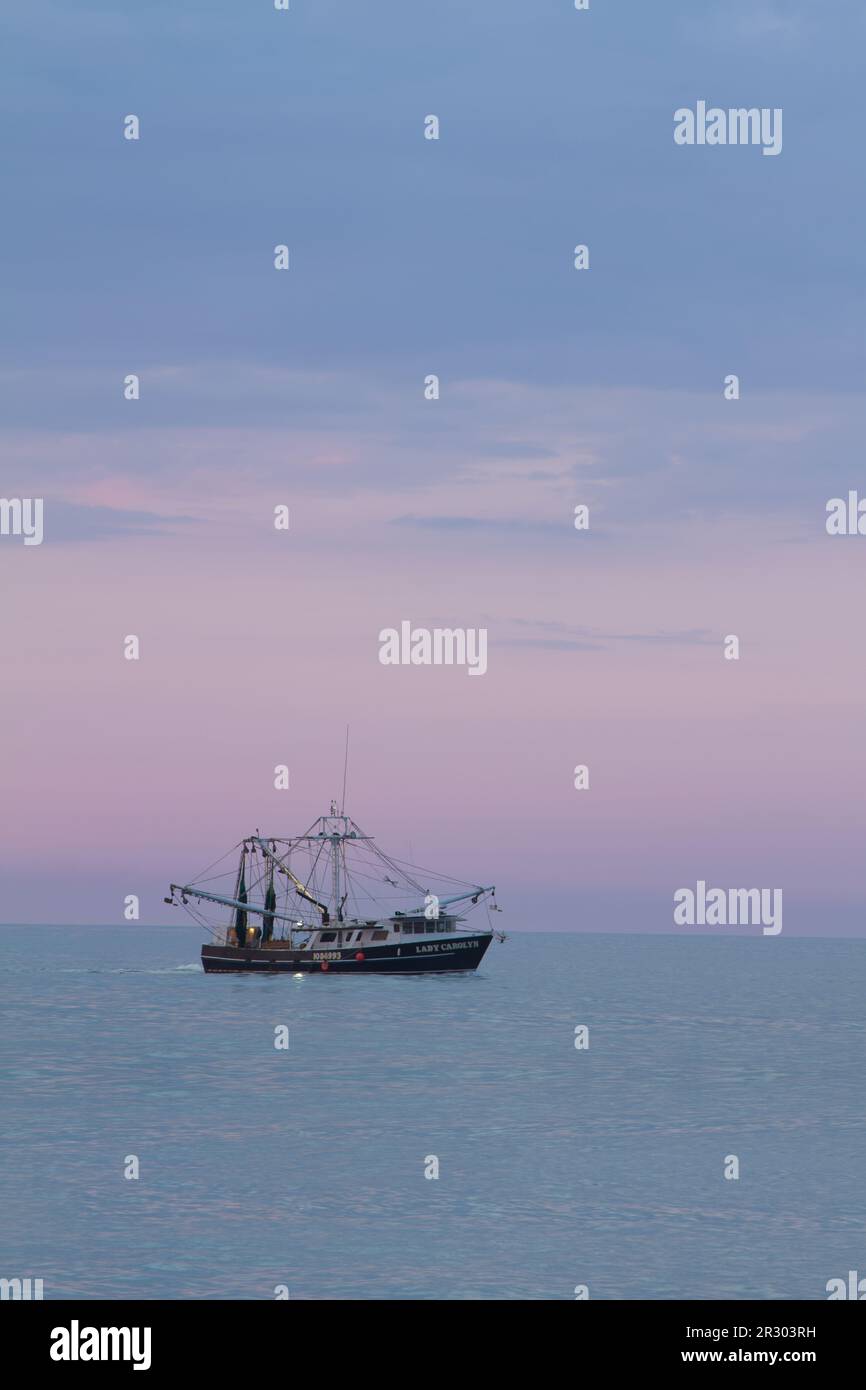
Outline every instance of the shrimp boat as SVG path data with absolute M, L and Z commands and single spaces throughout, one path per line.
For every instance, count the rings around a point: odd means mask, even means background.
M 489 910 L 501 911 L 495 901 L 495 888 L 463 883 L 390 858 L 332 801 L 329 815 L 319 817 L 305 833 L 288 839 L 257 834 L 245 838 L 229 855 L 240 852 L 238 865 L 220 873 L 218 862 L 189 884 L 171 884 L 166 903 L 182 907 L 212 934 L 213 942 L 202 946 L 201 956 L 204 972 L 371 974 L 375 973 L 424 974 L 475 970 L 494 938 L 506 939 L 489 925 L 478 931 L 466 925 L 466 916 L 483 901 Z M 229 921 L 210 924 L 205 915 L 228 910 Z

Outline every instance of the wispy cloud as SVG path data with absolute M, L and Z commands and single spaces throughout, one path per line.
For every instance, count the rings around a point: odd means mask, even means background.
M 150 512 L 80 504 L 47 498 L 44 501 L 44 533 L 46 541 L 54 542 L 95 541 L 127 536 L 157 536 L 169 533 L 177 526 L 194 524 L 196 519 L 186 515 L 165 516 Z
M 720 637 L 704 629 L 686 629 L 678 630 L 662 629 L 647 631 L 610 631 L 580 626 L 572 626 L 561 622 L 511 617 L 505 621 L 505 626 L 530 631 L 528 635 L 516 634 L 497 635 L 497 644 L 504 646 L 534 647 L 552 650 L 603 650 L 617 644 L 638 644 L 643 643 L 665 646 L 699 646 L 718 645 Z
M 577 502 L 591 507 L 591 525 L 579 541 L 627 536 L 630 544 L 647 546 L 666 524 L 676 524 L 684 537 L 700 523 L 755 520 L 813 528 L 827 498 L 854 484 L 866 413 L 861 395 L 748 390 L 738 402 L 725 402 L 721 389 L 703 391 L 545 387 L 510 381 L 455 381 L 439 402 L 424 402 L 417 382 L 400 388 L 361 376 L 298 374 L 275 368 L 240 372 L 230 392 L 225 374 L 187 366 L 143 376 L 141 402 L 124 402 L 116 380 L 107 406 L 105 373 L 84 377 L 54 404 L 60 417 L 52 430 L 35 422 L 44 405 L 41 378 L 29 373 L 0 374 L 7 426 L 0 434 L 7 492 L 43 496 L 57 479 L 68 497 L 99 501 L 90 490 L 100 480 L 141 511 L 159 513 L 162 501 L 204 517 L 268 499 L 367 497 L 368 519 L 406 529 L 489 538 L 569 539 L 569 519 Z M 92 423 L 75 425 L 65 418 L 66 408 Z M 35 423 L 10 427 L 17 410 Z
M 571 516 L 564 510 L 559 520 L 548 520 L 529 517 L 495 517 L 431 515 L 427 516 L 411 514 L 393 518 L 389 524 L 443 532 L 479 532 L 510 537 L 540 536 L 549 539 L 560 538 L 573 545 L 574 530 Z M 581 542 L 600 540 L 598 531 L 582 533 Z

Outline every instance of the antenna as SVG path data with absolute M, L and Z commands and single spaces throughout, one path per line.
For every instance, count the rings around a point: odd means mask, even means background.
M 349 726 L 347 723 L 346 732 L 346 741 L 345 750 L 344 771 L 343 788 L 341 808 L 341 815 L 345 814 L 346 787 L 347 777 L 349 737 Z

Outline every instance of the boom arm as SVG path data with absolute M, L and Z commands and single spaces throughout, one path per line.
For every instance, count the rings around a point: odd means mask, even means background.
M 297 878 L 283 859 L 270 849 L 266 841 L 259 837 L 253 837 L 254 843 L 258 844 L 264 854 L 284 872 L 290 879 L 299 895 L 314 905 L 322 915 L 322 925 L 329 925 L 329 915 L 327 906 L 315 899 L 300 879 Z
M 183 896 L 189 896 L 220 904 L 262 916 L 270 916 L 277 920 L 289 922 L 296 925 L 298 919 L 274 912 L 264 906 L 259 907 L 254 904 L 215 894 L 189 886 L 170 884 L 170 890 L 173 895 L 176 890 Z
M 446 907 L 452 904 L 470 899 L 476 902 L 481 896 L 495 891 L 495 886 L 488 887 L 477 887 L 461 894 L 439 899 L 439 907 Z M 411 916 L 421 915 L 424 911 L 424 906 L 407 912 L 402 915 Z

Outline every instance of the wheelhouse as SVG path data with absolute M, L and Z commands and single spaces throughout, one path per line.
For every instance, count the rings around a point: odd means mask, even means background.
M 309 949 L 339 949 L 350 946 L 358 947 L 391 941 L 399 943 L 409 937 L 423 937 L 458 931 L 461 919 L 452 915 L 444 915 L 436 919 L 428 919 L 422 916 L 410 917 L 401 914 L 389 919 L 346 923 L 313 931 L 308 944 Z

